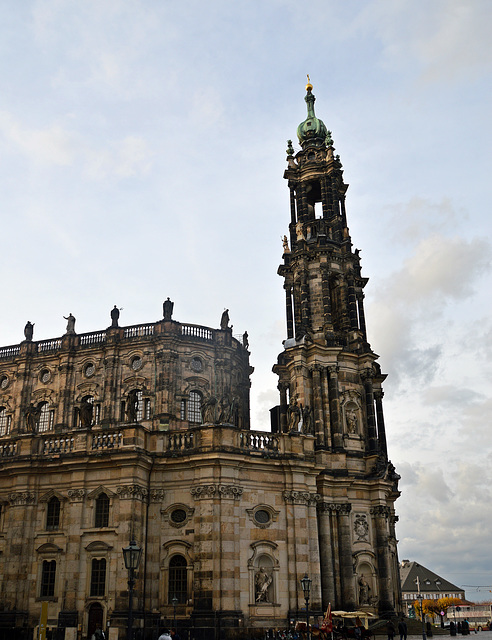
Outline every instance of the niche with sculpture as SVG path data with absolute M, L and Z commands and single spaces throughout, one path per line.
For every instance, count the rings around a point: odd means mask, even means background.
M 267 606 L 274 606 L 277 599 L 277 579 L 279 566 L 275 554 L 277 547 L 275 543 L 268 541 L 259 541 L 251 545 L 253 553 L 248 562 L 248 566 L 250 577 L 250 604 L 260 607 Z

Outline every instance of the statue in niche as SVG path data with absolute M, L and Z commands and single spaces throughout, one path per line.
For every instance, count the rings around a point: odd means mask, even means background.
M 220 329 L 225 331 L 228 327 L 230 318 L 229 317 L 229 310 L 227 309 L 226 308 L 222 314 L 220 322 Z
M 273 580 L 273 576 L 267 572 L 264 567 L 260 567 L 258 571 L 255 576 L 255 601 L 268 603 L 270 602 L 269 597 L 268 591 L 269 587 Z
M 63 316 L 63 318 L 67 320 L 67 324 L 66 333 L 68 335 L 74 335 L 75 333 L 75 322 L 76 320 L 74 316 L 70 313 L 68 317 Z
M 306 406 L 301 409 L 302 413 L 302 429 L 303 433 L 310 434 L 314 433 L 313 432 L 312 415 L 312 411 L 310 407 L 306 405 Z
M 289 431 L 298 431 L 301 415 L 301 411 L 297 401 L 297 395 L 293 395 L 290 399 L 289 406 L 287 412 Z
M 346 417 L 348 433 L 352 434 L 356 434 L 358 431 L 358 420 L 357 413 L 356 409 L 351 407 L 346 410 Z
M 362 573 L 358 581 L 359 589 L 359 605 L 369 605 L 370 591 L 371 589 L 364 576 Z
M 33 403 L 30 403 L 29 407 L 25 410 L 26 424 L 29 432 L 35 433 L 37 424 L 41 413 L 41 407 L 39 406 L 35 407 Z
M 112 321 L 111 326 L 112 328 L 116 328 L 119 326 L 118 323 L 119 318 L 120 314 L 120 310 L 118 309 L 116 305 L 113 306 L 115 307 L 111 310 L 110 314 L 111 320 Z
M 306 240 L 305 239 L 302 222 L 298 221 L 296 224 L 296 230 L 297 240 L 298 242 L 304 240 Z
M 134 423 L 137 421 L 138 407 L 139 403 L 138 398 L 138 391 L 134 389 L 129 392 L 127 399 L 127 417 L 129 423 Z
M 290 249 L 288 244 L 288 240 L 286 235 L 284 235 L 282 239 L 283 249 L 283 253 L 290 253 Z
M 28 321 L 25 326 L 24 330 L 24 334 L 26 341 L 32 341 L 33 335 L 33 330 L 34 324 L 29 321 Z
M 163 304 L 163 314 L 164 320 L 171 320 L 174 306 L 174 303 L 170 300 L 169 296 Z
M 81 403 L 80 410 L 80 419 L 82 428 L 87 428 L 91 426 L 92 422 L 93 414 L 93 404 L 86 399 L 83 399 Z
M 217 404 L 217 400 L 214 396 L 210 396 L 201 404 L 202 421 L 205 423 L 215 423 L 215 409 Z

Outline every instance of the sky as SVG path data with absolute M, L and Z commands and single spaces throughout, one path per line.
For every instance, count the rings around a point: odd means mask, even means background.
M 34 322 L 34 340 L 62 336 L 69 312 L 75 316 L 77 333 L 106 328 L 112 306 L 122 307 L 120 325 L 154 322 L 162 318 L 162 302 L 169 296 L 174 302 L 174 320 L 218 328 L 223 309 L 228 308 L 236 336 L 248 330 L 252 365 L 252 429 L 268 429 L 269 408 L 277 404 L 276 378 L 271 371 L 286 336 L 282 280 L 276 273 L 282 257 L 281 236 L 289 230 L 289 194 L 284 175 L 287 139 L 295 140 L 297 125 L 306 118 L 305 91 L 307 73 L 314 87 L 316 113 L 330 130 L 350 187 L 347 194 L 347 216 L 354 247 L 361 249 L 362 273 L 368 279 L 365 305 L 369 340 L 387 377 L 384 402 L 389 454 L 401 477 L 397 532 L 400 558 L 416 561 L 462 587 L 472 601 L 492 599 L 492 475 L 490 415 L 492 410 L 491 221 L 491 186 L 492 3 L 486 0 L 313 0 L 306 4 L 293 0 L 83 0 L 11 0 L 0 4 L 0 104 L 1 284 L 0 345 L 19 344 L 26 321 Z

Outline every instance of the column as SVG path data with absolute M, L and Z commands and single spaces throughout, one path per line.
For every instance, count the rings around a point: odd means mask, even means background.
M 384 417 L 382 403 L 382 399 L 384 394 L 381 389 L 375 389 L 374 392 L 375 403 L 376 409 L 377 427 L 379 448 L 387 459 L 387 444 L 386 439 Z
M 351 504 L 349 503 L 337 505 L 337 509 L 339 516 L 339 541 L 340 563 L 340 571 L 341 579 L 343 608 L 350 611 L 355 609 L 356 598 L 355 597 L 353 560 L 350 520 Z
M 312 375 L 313 395 L 313 408 L 314 430 L 314 434 L 316 438 L 316 443 L 318 447 L 325 447 L 325 436 L 324 438 L 325 431 L 323 409 L 321 374 L 322 369 L 320 365 L 315 365 L 311 371 Z
M 354 282 L 353 278 L 347 278 L 348 290 L 348 311 L 350 327 L 353 331 L 358 329 L 357 308 L 357 302 L 355 290 Z
M 279 428 L 281 433 L 287 433 L 287 409 L 288 405 L 287 400 L 287 390 L 289 387 L 288 383 L 280 383 L 279 381 L 278 388 L 280 395 L 280 423 Z
M 394 609 L 391 587 L 390 555 L 388 528 L 388 520 L 390 513 L 390 508 L 385 505 L 379 505 L 372 508 L 370 512 L 374 519 L 376 538 L 376 555 L 378 563 L 379 604 L 379 614 L 384 615 L 393 613 Z
M 293 321 L 292 300 L 292 287 L 286 283 L 284 286 L 286 294 L 286 309 L 287 331 L 287 338 L 289 339 L 294 337 Z
M 330 282 L 330 270 L 327 264 L 322 264 L 320 265 L 322 284 L 322 297 L 323 307 L 324 323 L 328 325 L 332 325 L 332 307 L 331 303 Z
M 378 449 L 377 444 L 377 440 L 376 423 L 374 409 L 374 399 L 372 379 L 372 371 L 368 370 L 363 375 L 363 380 L 366 402 L 367 425 L 368 443 L 368 447 L 369 453 L 376 454 Z
M 330 409 L 330 419 L 332 442 L 334 448 L 342 448 L 343 443 L 340 420 L 339 407 L 338 380 L 338 366 L 332 366 L 328 368 L 329 403 Z
M 365 316 L 363 302 L 364 295 L 361 291 L 357 297 L 357 302 L 359 322 L 359 327 L 363 334 L 364 340 L 367 341 L 367 334 L 366 329 Z
M 332 522 L 331 524 L 333 504 L 325 502 L 320 502 L 318 506 L 319 538 L 320 559 L 322 598 L 322 603 L 323 611 L 326 611 L 329 602 L 335 608 L 336 599 L 335 580 L 335 573 L 333 557 L 333 552 L 334 546 L 331 532 Z

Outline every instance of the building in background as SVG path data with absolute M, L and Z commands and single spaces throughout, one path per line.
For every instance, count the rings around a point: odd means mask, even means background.
M 310 615 L 322 615 L 330 602 L 333 609 L 360 610 L 387 618 L 402 610 L 394 510 L 399 478 L 388 458 L 382 404 L 384 375 L 367 340 L 362 292 L 368 280 L 361 275 L 359 252 L 353 249 L 347 222 L 342 165 L 324 123 L 315 116 L 312 86 L 307 84 L 307 118 L 298 126 L 299 152 L 288 141 L 286 178 L 291 195 L 280 273 L 285 291 L 287 336 L 274 370 L 279 376 L 279 404 L 271 410 L 272 432 L 251 431 L 249 417 L 250 366 L 248 336 L 234 337 L 226 309 L 217 329 L 176 321 L 171 300 L 164 302 L 161 320 L 132 327 L 120 326 L 118 308 L 111 311 L 111 327 L 88 334 L 76 334 L 76 319 L 69 313 L 64 336 L 45 341 L 33 341 L 33 325 L 26 324 L 24 342 L 0 350 L 0 638 L 13 637 L 15 627 L 21 637 L 38 624 L 43 602 L 48 611 L 48 627 L 58 627 L 60 638 L 89 637 L 98 625 L 112 633 L 111 637 L 125 637 L 128 612 L 128 576 L 121 551 L 133 538 L 144 552 L 135 577 L 134 622 L 150 638 L 163 624 L 170 625 L 175 617 L 181 633 L 198 639 L 249 637 L 254 629 L 287 627 L 291 621 L 305 616 L 300 580 L 306 574 L 311 578 Z
M 402 598 L 404 607 L 405 615 L 409 615 L 414 604 L 418 597 L 417 577 L 419 579 L 420 591 L 424 599 L 429 600 L 439 600 L 445 598 L 453 598 L 465 601 L 465 591 L 447 580 L 419 564 L 405 559 L 400 563 L 400 571 Z M 451 620 L 450 612 L 454 609 L 451 607 L 447 613 L 447 618 Z

